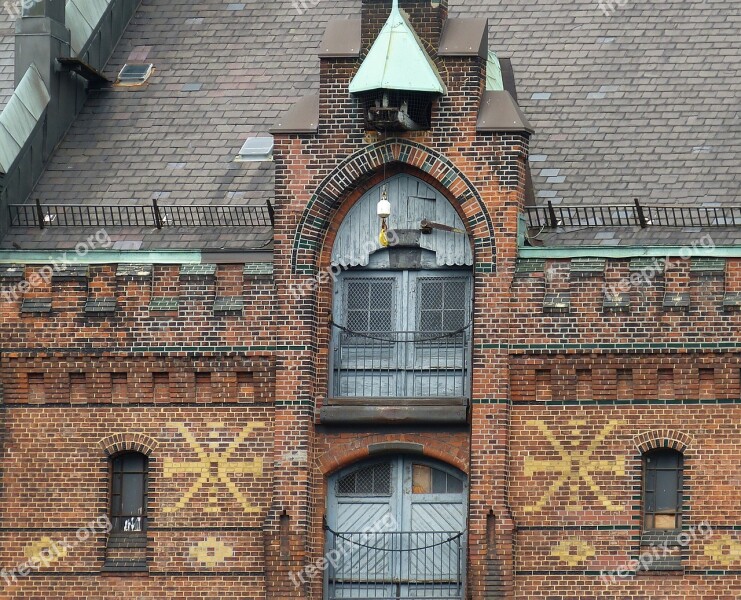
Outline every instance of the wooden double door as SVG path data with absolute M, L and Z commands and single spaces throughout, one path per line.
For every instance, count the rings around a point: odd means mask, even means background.
M 329 480 L 327 506 L 327 554 L 331 560 L 326 579 L 326 599 L 331 600 L 347 599 L 382 600 L 395 598 L 436 599 L 456 600 L 463 597 L 466 553 L 466 527 L 468 488 L 466 476 L 446 465 L 413 456 L 395 456 L 361 464 L 336 475 Z

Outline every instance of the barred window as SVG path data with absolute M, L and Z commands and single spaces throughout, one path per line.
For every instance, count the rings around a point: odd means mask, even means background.
M 391 332 L 395 329 L 394 316 L 396 287 L 394 278 L 382 278 L 351 279 L 346 283 L 346 312 L 347 318 L 346 325 L 350 330 L 360 332 Z
M 121 532 L 139 532 L 145 530 L 146 520 L 148 465 L 148 460 L 146 456 L 139 453 L 131 452 L 119 455 L 112 459 L 111 500 L 111 519 L 114 531 Z
M 467 286 L 467 280 L 463 278 L 436 278 L 420 278 L 418 282 L 418 330 L 422 332 L 449 332 L 456 331 L 464 327 L 466 318 Z
M 681 512 L 683 489 L 683 455 L 678 451 L 666 449 L 652 450 L 644 455 L 644 530 L 658 530 L 677 529 L 681 528 Z
M 386 462 L 373 465 L 361 468 L 341 478 L 337 483 L 337 496 L 387 496 L 391 495 L 391 464 Z

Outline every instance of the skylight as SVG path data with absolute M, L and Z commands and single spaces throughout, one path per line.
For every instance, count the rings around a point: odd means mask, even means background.
M 251 137 L 246 140 L 240 150 L 238 155 L 234 161 L 242 162 L 265 161 L 271 161 L 274 142 L 272 135 L 266 137 Z
M 119 73 L 116 82 L 117 85 L 126 86 L 134 86 L 141 85 L 146 82 L 151 75 L 154 69 L 154 64 L 125 64 Z

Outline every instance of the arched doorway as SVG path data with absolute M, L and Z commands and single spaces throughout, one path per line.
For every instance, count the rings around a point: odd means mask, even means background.
M 406 598 L 459 600 L 464 597 L 468 490 L 467 478 L 462 472 L 442 463 L 411 455 L 397 455 L 364 462 L 339 472 L 329 479 L 327 503 L 327 556 L 330 562 L 325 581 L 325 599 L 330 600 L 348 599 L 379 600 Z
M 471 321 L 473 288 L 472 271 L 473 257 L 471 244 L 459 215 L 445 196 L 421 180 L 405 173 L 390 178 L 368 191 L 349 211 L 339 228 L 332 250 L 332 261 L 339 271 L 334 288 L 332 349 L 329 394 L 330 398 L 416 400 L 433 398 L 464 399 L 469 397 Z M 377 240 L 381 225 L 375 207 L 384 194 L 392 206 L 389 226 L 393 241 L 389 247 L 382 247 Z

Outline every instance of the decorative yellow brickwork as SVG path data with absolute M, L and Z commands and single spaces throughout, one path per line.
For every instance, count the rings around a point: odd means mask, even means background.
M 212 567 L 219 563 L 223 562 L 226 558 L 230 558 L 234 556 L 234 552 L 233 548 L 228 546 L 214 537 L 210 537 L 202 541 L 190 548 L 190 556 L 195 560 L 209 567 Z
M 536 504 L 525 508 L 529 512 L 541 510 L 552 496 L 564 485 L 568 485 L 569 493 L 568 509 L 580 509 L 584 506 L 579 502 L 581 486 L 585 485 L 594 493 L 607 510 L 612 511 L 624 510 L 622 506 L 613 503 L 602 491 L 594 480 L 592 475 L 599 472 L 612 473 L 618 476 L 623 476 L 625 472 L 625 458 L 620 456 L 610 461 L 592 458 L 596 449 L 614 429 L 624 422 L 615 420 L 609 421 L 597 436 L 585 448 L 578 448 L 584 438 L 583 431 L 587 424 L 585 420 L 573 420 L 568 423 L 573 427 L 571 435 L 578 438 L 570 442 L 571 448 L 565 447 L 545 424 L 539 421 L 528 421 L 527 425 L 537 427 L 561 458 L 549 460 L 542 460 L 531 457 L 525 457 L 525 476 L 531 476 L 537 473 L 557 473 L 558 477 L 551 485 Z
M 35 542 L 28 544 L 24 549 L 24 554 L 28 560 L 32 560 L 44 564 L 49 564 L 67 556 L 67 549 L 64 545 L 56 543 L 49 537 L 43 537 Z
M 575 566 L 587 562 L 596 555 L 596 551 L 593 546 L 574 537 L 563 540 L 553 547 L 551 551 L 551 556 L 571 566 Z
M 729 567 L 733 562 L 741 561 L 741 543 L 730 535 L 726 535 L 706 545 L 704 551 L 705 555 L 715 562 Z
M 207 447 L 200 444 L 184 424 L 171 422 L 168 426 L 177 429 L 190 445 L 198 458 L 195 462 L 178 462 L 169 458 L 164 461 L 163 476 L 167 478 L 183 474 L 195 474 L 199 477 L 175 505 L 164 508 L 164 512 L 171 513 L 183 509 L 202 487 L 207 486 L 210 506 L 206 508 L 206 512 L 219 512 L 218 499 L 216 495 L 216 486 L 223 485 L 229 491 L 245 512 L 256 512 L 259 508 L 250 504 L 232 480 L 234 474 L 251 474 L 256 477 L 263 475 L 263 458 L 254 456 L 250 461 L 230 461 L 231 457 L 255 428 L 265 427 L 266 423 L 256 422 L 250 424 L 241 431 L 223 452 L 218 452 L 218 437 L 225 427 L 222 423 L 209 423 L 212 429 Z

